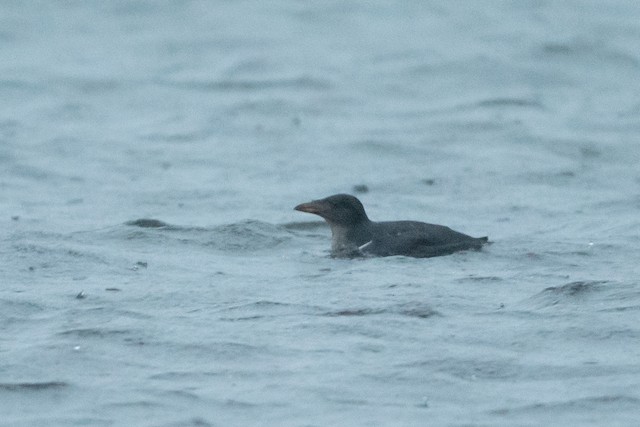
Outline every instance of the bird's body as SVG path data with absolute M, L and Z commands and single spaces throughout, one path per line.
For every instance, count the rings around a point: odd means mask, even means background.
M 414 257 L 429 257 L 446 255 L 462 250 L 479 249 L 488 241 L 487 237 L 475 238 L 453 230 L 445 226 L 414 221 L 398 221 L 374 222 L 368 218 L 360 201 L 354 197 L 343 193 L 296 206 L 296 210 L 317 214 L 326 220 L 332 230 L 332 255 L 338 257 L 349 257 L 366 255 L 373 256 L 383 256 L 402 255 Z

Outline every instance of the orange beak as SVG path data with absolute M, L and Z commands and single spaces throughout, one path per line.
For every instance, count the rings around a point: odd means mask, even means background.
M 296 206 L 294 209 L 295 210 L 308 213 L 316 214 L 320 214 L 326 210 L 327 206 L 321 201 L 311 201 L 313 202 L 304 203 Z

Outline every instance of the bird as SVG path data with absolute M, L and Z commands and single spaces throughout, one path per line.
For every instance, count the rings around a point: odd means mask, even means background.
M 366 256 L 382 257 L 398 255 L 419 258 L 442 256 L 465 250 L 478 250 L 488 242 L 488 237 L 473 237 L 454 230 L 446 226 L 408 220 L 375 222 L 369 219 L 361 202 L 354 196 L 347 194 L 336 194 L 328 197 L 297 205 L 294 209 L 298 211 L 315 214 L 323 218 L 329 225 L 332 233 L 331 256 L 338 258 L 352 258 Z

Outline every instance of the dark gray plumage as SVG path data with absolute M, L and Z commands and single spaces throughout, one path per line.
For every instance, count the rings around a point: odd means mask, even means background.
M 413 221 L 374 222 L 367 217 L 363 205 L 356 197 L 345 194 L 337 194 L 326 198 L 298 205 L 293 209 L 318 215 L 326 220 L 332 230 L 332 255 L 338 257 L 349 257 L 366 255 L 375 256 L 383 256 L 402 255 L 414 257 L 430 257 L 446 255 L 462 250 L 479 249 L 489 241 L 487 237 L 475 238 L 453 230 L 445 226 Z

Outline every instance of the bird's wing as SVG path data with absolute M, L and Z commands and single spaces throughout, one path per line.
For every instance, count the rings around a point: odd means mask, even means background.
M 446 226 L 410 221 L 399 221 L 395 222 L 380 223 L 371 244 L 366 246 L 363 251 L 378 255 L 405 255 L 423 257 L 437 256 L 467 249 L 481 248 L 483 241 L 453 230 Z

